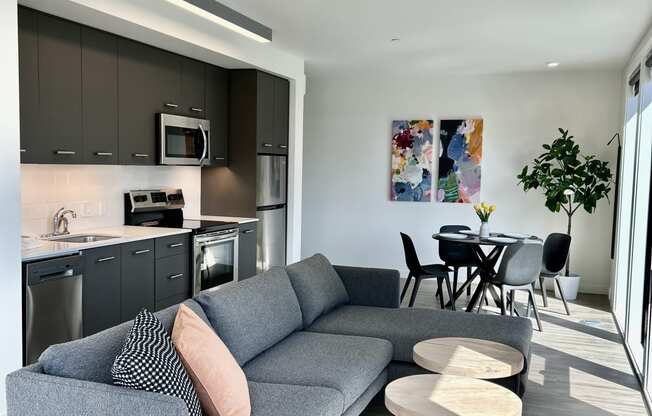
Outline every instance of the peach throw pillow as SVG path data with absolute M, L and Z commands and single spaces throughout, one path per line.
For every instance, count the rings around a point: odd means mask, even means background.
M 210 326 L 189 308 L 182 304 L 177 311 L 172 333 L 172 340 L 197 392 L 204 414 L 210 416 L 250 416 L 251 409 L 248 385 L 245 375 L 226 346 Z

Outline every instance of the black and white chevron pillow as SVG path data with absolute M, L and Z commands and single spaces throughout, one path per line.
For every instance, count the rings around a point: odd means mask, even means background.
M 192 383 L 176 352 L 171 340 L 160 321 L 151 313 L 144 309 L 138 314 L 126 339 L 122 350 L 116 358 L 112 367 L 111 372 L 114 384 L 140 390 L 164 394 L 181 398 L 186 404 L 191 416 L 202 416 L 199 400 Z

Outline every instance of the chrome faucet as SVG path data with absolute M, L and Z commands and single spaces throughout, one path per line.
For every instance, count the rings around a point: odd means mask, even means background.
M 70 209 L 66 209 L 62 207 L 54 214 L 53 219 L 53 231 L 52 236 L 66 235 L 70 233 L 68 229 L 69 224 L 69 220 L 65 215 L 70 214 L 73 219 L 77 217 L 76 212 Z

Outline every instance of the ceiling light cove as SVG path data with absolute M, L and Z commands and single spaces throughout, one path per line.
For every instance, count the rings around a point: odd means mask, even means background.
M 272 30 L 265 26 L 213 0 L 166 0 L 167 2 L 219 25 L 258 42 L 263 43 L 268 43 L 272 41 Z
M 561 64 L 558 62 L 553 61 L 551 62 L 547 62 L 546 65 L 549 68 L 555 68 L 559 66 Z

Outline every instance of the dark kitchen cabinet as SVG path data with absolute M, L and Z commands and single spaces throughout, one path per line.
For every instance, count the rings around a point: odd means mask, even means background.
M 249 223 L 245 223 L 240 225 L 238 246 L 238 280 L 244 280 L 256 275 L 257 241 L 257 222 L 253 222 Z
M 201 118 L 205 118 L 205 99 L 206 91 L 205 87 L 206 77 L 206 71 L 204 63 L 187 58 L 182 58 L 181 81 L 181 90 L 180 113 L 193 117 Z
M 257 76 L 256 128 L 258 148 L 258 153 L 272 153 L 276 150 L 274 144 L 274 139 L 275 95 L 275 77 L 266 73 L 258 71 Z
M 227 164 L 228 113 L 229 87 L 229 72 L 225 69 L 210 65 L 206 65 L 206 71 L 205 116 L 211 122 L 210 143 L 211 157 L 210 166 L 223 166 Z
M 119 96 L 119 160 L 121 164 L 153 165 L 157 163 L 155 117 L 156 113 L 179 113 L 181 98 L 181 58 L 177 55 L 126 39 L 119 39 L 119 70 L 118 74 Z
M 276 77 L 274 80 L 274 118 L 273 143 L 274 147 L 273 152 L 276 154 L 287 154 L 289 129 L 289 82 L 284 79 Z
M 144 240 L 125 244 L 121 246 L 121 317 L 122 321 L 133 319 L 143 307 L 149 310 L 154 310 L 155 304 L 155 245 L 154 240 Z
M 39 130 L 39 106 L 38 73 L 38 14 L 30 9 L 19 7 L 18 12 L 19 82 L 20 116 L 20 141 L 21 163 L 36 163 L 45 158 L 46 154 L 45 149 L 40 143 Z
M 119 245 L 115 245 L 86 251 L 84 257 L 83 291 L 82 302 L 83 324 L 83 335 L 88 336 L 116 325 L 122 322 L 120 305 L 121 301 L 121 250 Z
M 46 163 L 79 163 L 83 160 L 81 56 L 81 27 L 77 24 L 51 16 L 38 13 L 38 42 L 39 128 L 41 132 L 39 145 L 44 147 L 45 154 L 42 161 Z
M 83 117 L 83 162 L 91 164 L 117 164 L 118 158 L 118 41 L 117 37 L 105 32 L 83 27 L 81 34 Z

